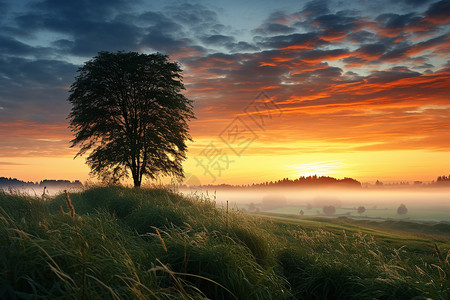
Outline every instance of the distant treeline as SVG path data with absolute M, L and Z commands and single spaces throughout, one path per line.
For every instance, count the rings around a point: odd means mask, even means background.
M 253 188 L 276 187 L 308 187 L 327 186 L 336 187 L 357 188 L 361 188 L 362 186 L 360 182 L 356 180 L 351 178 L 337 179 L 332 177 L 324 176 L 319 176 L 316 175 L 312 176 L 307 177 L 303 176 L 293 180 L 286 178 L 276 181 L 268 181 L 261 183 L 257 183 L 245 185 L 230 185 L 226 184 L 214 185 L 203 185 L 200 187 L 208 188 L 221 189 L 244 188 Z
M 447 176 L 443 175 L 444 176 L 439 176 L 436 181 L 437 182 L 433 182 L 434 185 L 443 186 L 449 186 L 450 184 L 450 175 Z
M 437 178 L 437 182 L 445 181 L 450 182 L 450 175 L 447 176 L 443 175 L 444 176 L 440 176 Z
M 25 181 L 19 180 L 15 178 L 0 177 L 0 188 L 41 188 L 45 187 L 50 188 L 58 188 L 60 189 L 65 188 L 69 189 L 70 188 L 79 188 L 83 187 L 82 183 L 78 180 L 72 182 L 68 180 L 50 180 L 46 179 L 39 182 Z

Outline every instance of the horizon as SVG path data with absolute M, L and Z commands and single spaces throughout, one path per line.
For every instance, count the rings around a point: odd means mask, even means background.
M 386 181 L 377 180 L 373 181 L 362 181 L 351 177 L 345 176 L 341 178 L 330 176 L 320 176 L 314 175 L 302 176 L 295 178 L 291 178 L 285 177 L 271 180 L 250 182 L 236 184 L 232 184 L 220 182 L 202 184 L 197 177 L 192 175 L 189 177 L 185 177 L 182 181 L 177 184 L 180 187 L 218 187 L 223 186 L 240 187 L 264 185 L 265 183 L 274 184 L 285 179 L 292 181 L 299 179 L 306 179 L 315 177 L 319 179 L 323 177 L 339 180 L 350 179 L 360 183 L 363 188 L 365 185 L 374 186 L 381 187 L 386 186 L 421 187 L 419 186 L 427 185 L 438 182 L 438 177 L 445 176 L 448 175 L 438 175 L 434 180 L 428 181 L 415 180 L 409 181 L 404 180 Z M 64 178 L 41 178 L 38 180 L 26 180 L 22 178 L 3 176 L 1 174 L 0 179 L 5 179 L 14 181 L 16 180 L 23 183 L 30 184 L 40 184 L 45 181 L 58 182 L 63 182 L 89 184 L 98 184 L 102 185 L 101 181 L 96 181 L 91 178 L 83 181 L 83 180 L 76 179 L 72 180 Z M 173 181 L 172 179 L 162 180 L 156 179 L 152 181 L 146 181 L 142 186 L 144 187 L 162 184 L 167 184 L 171 185 Z M 120 182 L 125 186 L 133 185 L 130 179 Z
M 185 95 L 194 102 L 195 118 L 189 124 L 194 142 L 189 142 L 187 158 L 183 165 L 187 178 L 193 175 L 203 184 L 225 184 L 240 185 L 313 175 L 355 179 L 363 183 L 414 181 L 430 182 L 450 173 L 450 3 L 446 0 L 361 2 L 319 1 L 230 1 L 225 4 L 218 1 L 182 1 L 168 5 L 161 1 L 137 4 L 119 0 L 91 3 L 23 0 L 12 3 L 0 1 L 0 65 L 0 176 L 35 182 L 47 178 L 87 181 L 91 180 L 84 156 L 73 159 L 77 151 L 68 145 L 73 136 L 68 127 L 67 117 L 70 111 L 68 91 L 77 74 L 76 70 L 100 51 L 134 51 L 146 54 L 160 52 L 180 63 L 184 73 Z

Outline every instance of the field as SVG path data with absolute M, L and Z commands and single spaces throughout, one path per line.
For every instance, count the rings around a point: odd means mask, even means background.
M 361 189 L 357 190 L 337 189 L 333 190 L 321 189 L 272 189 L 225 191 L 209 191 L 209 193 L 217 196 L 218 202 L 222 203 L 228 201 L 234 205 L 249 212 L 260 211 L 272 213 L 299 215 L 301 209 L 305 216 L 324 216 L 323 207 L 331 205 L 337 209 L 333 216 L 347 216 L 360 219 L 372 219 L 385 220 L 389 219 L 419 221 L 424 222 L 450 222 L 450 188 L 418 188 L 410 187 L 394 189 Z M 408 210 L 406 214 L 400 215 L 396 211 L 400 204 L 405 204 Z M 362 205 L 366 210 L 359 215 L 356 209 Z M 250 204 L 254 205 L 254 210 L 250 209 Z
M 226 207 L 216 205 L 215 201 L 201 194 L 187 196 L 165 189 L 130 189 L 119 187 L 97 187 L 78 193 L 62 194 L 46 199 L 15 193 L 0 192 L 0 298 L 129 299 L 413 299 L 450 299 L 450 225 L 442 223 L 426 224 L 399 220 L 391 221 L 356 220 L 343 217 L 337 218 L 299 217 L 297 210 L 293 216 L 269 213 L 247 214 L 234 208 L 227 212 Z
M 413 209 L 409 208 L 408 214 L 402 215 L 397 214 L 396 208 L 389 208 L 373 209 L 367 208 L 365 212 L 360 215 L 355 208 L 337 208 L 335 215 L 338 216 L 346 215 L 360 219 L 377 219 L 381 220 L 386 219 L 409 220 L 428 222 L 450 222 L 450 211 L 448 208 L 442 209 L 436 208 L 428 209 L 424 207 L 413 207 Z M 309 209 L 305 206 L 286 206 L 271 210 L 267 210 L 267 212 L 282 214 L 298 214 L 302 209 L 305 216 L 313 216 L 324 215 L 321 207 Z

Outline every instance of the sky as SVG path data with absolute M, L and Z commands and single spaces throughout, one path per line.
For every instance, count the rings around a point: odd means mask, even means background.
M 51 179 L 88 180 L 89 172 L 83 157 L 74 159 L 77 149 L 69 147 L 72 137 L 67 118 L 71 108 L 67 100 L 69 88 L 83 63 L 91 59 L 100 51 L 135 51 L 145 53 L 162 52 L 180 64 L 184 72 L 185 95 L 194 102 L 195 120 L 189 122 L 193 141 L 189 143 L 188 159 L 184 163 L 187 183 L 218 184 L 243 184 L 312 175 L 355 178 L 363 182 L 388 181 L 434 180 L 438 175 L 450 174 L 450 1 L 416 0 L 340 1 L 204 1 L 46 0 L 40 1 L 0 0 L 0 176 L 36 181 L 46 178 Z

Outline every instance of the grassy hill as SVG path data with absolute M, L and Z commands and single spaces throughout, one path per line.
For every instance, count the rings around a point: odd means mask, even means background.
M 250 215 L 216 206 L 215 202 L 200 195 L 187 197 L 164 189 L 141 190 L 116 187 L 90 189 L 80 193 L 70 193 L 70 204 L 64 194 L 46 200 L 18 194 L 12 195 L 0 191 L 0 298 L 126 299 L 413 299 L 450 299 L 450 225 L 442 224 L 429 225 L 406 222 L 390 223 L 344 219 L 304 218 L 274 215 L 266 216 Z

